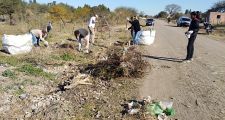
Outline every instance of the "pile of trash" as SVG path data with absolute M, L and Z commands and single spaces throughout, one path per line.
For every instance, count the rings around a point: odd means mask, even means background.
M 146 67 L 147 61 L 146 63 L 143 59 L 142 61 L 142 57 L 141 53 L 136 51 L 135 48 L 136 47 L 126 47 L 118 46 L 114 46 L 108 50 L 104 58 L 97 62 L 97 64 L 90 64 L 83 68 L 85 69 L 80 71 L 85 72 L 93 76 L 94 77 L 99 78 L 103 80 L 108 80 L 117 78 L 122 77 L 141 77 Z
M 173 116 L 175 115 L 175 111 L 173 107 L 173 102 L 169 101 L 152 101 L 150 95 L 142 100 L 138 101 L 139 100 L 130 100 L 126 103 L 122 105 L 123 107 L 123 111 L 121 112 L 124 118 L 125 115 L 142 115 L 145 119 L 148 116 L 156 116 L 158 120 L 167 120 L 169 116 Z

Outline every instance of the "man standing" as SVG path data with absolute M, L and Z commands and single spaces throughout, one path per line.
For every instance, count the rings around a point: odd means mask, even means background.
M 134 20 L 133 21 L 129 21 L 132 26 L 134 32 L 134 36 L 133 34 L 134 41 L 133 41 L 135 45 L 138 44 L 137 41 L 135 41 L 137 33 L 140 31 L 141 31 L 141 29 L 139 21 L 136 16 L 135 18 L 134 16 Z
M 82 41 L 84 41 L 86 45 L 85 48 L 87 49 L 83 52 L 88 53 L 89 53 L 89 41 L 90 37 L 89 39 L 90 36 L 88 30 L 82 28 L 77 30 L 76 31 L 75 29 L 74 34 L 79 43 L 79 47 L 78 50 L 81 51 L 82 49 Z
M 90 40 L 92 44 L 95 42 L 95 25 L 97 21 L 96 20 L 98 17 L 98 15 L 94 15 L 96 16 L 92 16 L 88 24 L 88 28 L 90 33 Z
M 187 51 L 187 55 L 185 60 L 186 62 L 190 62 L 193 61 L 194 47 L 194 43 L 198 33 L 199 29 L 199 17 L 197 13 L 196 12 L 192 12 L 191 15 L 191 19 L 192 19 L 189 29 L 187 33 L 191 34 L 190 35 L 190 37 L 188 41 Z

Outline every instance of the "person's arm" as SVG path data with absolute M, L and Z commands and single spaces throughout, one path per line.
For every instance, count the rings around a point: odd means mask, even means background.
M 129 20 L 128 22 L 131 24 L 132 24 L 132 21 Z
M 44 37 L 46 36 L 43 36 L 43 34 L 44 33 L 40 32 L 39 35 L 41 41 L 45 41 Z
M 75 34 L 75 37 L 78 41 L 78 34 Z
M 132 26 L 127 29 L 129 30 L 133 29 L 132 28 Z

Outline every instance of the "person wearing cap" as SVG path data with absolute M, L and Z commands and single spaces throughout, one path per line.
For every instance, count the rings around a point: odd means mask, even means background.
M 40 41 L 43 41 L 45 46 L 47 47 L 48 46 L 48 42 L 44 39 L 47 37 L 47 31 L 46 30 L 34 29 L 29 31 L 31 32 L 29 33 L 31 33 L 33 37 L 32 40 L 33 38 L 33 43 L 35 47 L 39 47 L 40 45 Z
M 89 53 L 89 43 L 90 35 L 88 31 L 89 30 L 83 29 L 85 28 L 81 28 L 76 30 L 75 29 L 74 34 L 76 38 L 79 43 L 79 47 L 78 50 L 81 51 L 82 49 L 82 42 L 85 42 L 86 46 L 85 47 L 86 51 L 85 49 L 85 53 Z
M 189 62 L 193 61 L 194 47 L 194 43 L 196 39 L 199 29 L 199 22 L 200 24 L 199 18 L 199 14 L 198 16 L 197 12 L 192 12 L 191 14 L 191 18 L 192 20 L 188 30 L 189 31 L 185 33 L 190 33 L 190 36 L 188 40 L 187 51 L 187 55 L 185 61 L 185 62 Z
M 89 24 L 88 22 L 88 27 L 90 34 L 90 42 L 93 44 L 95 41 L 95 25 L 97 21 L 96 19 L 98 19 L 98 15 L 94 15 L 96 16 L 92 16 L 90 19 Z

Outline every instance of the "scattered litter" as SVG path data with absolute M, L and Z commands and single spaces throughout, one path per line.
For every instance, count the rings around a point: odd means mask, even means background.
M 160 105 L 158 104 L 160 103 L 155 103 L 147 105 L 147 110 L 150 114 L 155 116 L 158 115 L 162 114 L 163 112 L 163 111 Z
M 71 89 L 77 86 L 78 85 L 92 85 L 92 83 L 90 83 L 90 76 L 86 74 L 83 74 L 79 73 L 76 77 L 74 76 L 68 78 L 67 80 L 63 81 L 63 83 L 59 84 L 58 87 L 60 90 L 58 91 L 64 91 L 68 89 Z
M 151 98 L 149 95 L 147 98 L 146 96 L 143 100 L 137 101 L 139 100 L 129 100 L 128 103 L 126 103 L 122 105 L 124 109 L 122 112 L 122 115 L 127 115 L 125 114 L 133 115 L 137 114 L 142 111 L 144 110 L 144 106 L 150 103 L 151 102 Z
M 159 104 L 161 106 L 162 110 L 166 110 L 168 108 L 172 108 L 173 104 L 173 102 L 169 101 L 160 101 Z
M 163 114 L 158 115 L 158 120 L 167 120 L 168 118 L 165 113 L 161 113 Z
M 170 116 L 176 115 L 175 114 L 175 110 L 173 108 L 173 102 L 169 101 L 165 101 L 155 102 L 152 101 L 150 96 L 147 97 L 140 101 L 136 100 L 132 100 L 128 101 L 128 103 L 121 105 L 124 107 L 124 111 L 123 109 L 122 114 L 123 116 L 127 114 L 132 115 L 140 115 L 140 114 L 144 115 L 145 118 L 146 116 L 147 115 L 155 116 L 159 119 L 157 120 L 167 120 L 169 115 Z
M 28 98 L 28 94 L 22 94 L 18 97 L 23 100 L 27 98 Z

